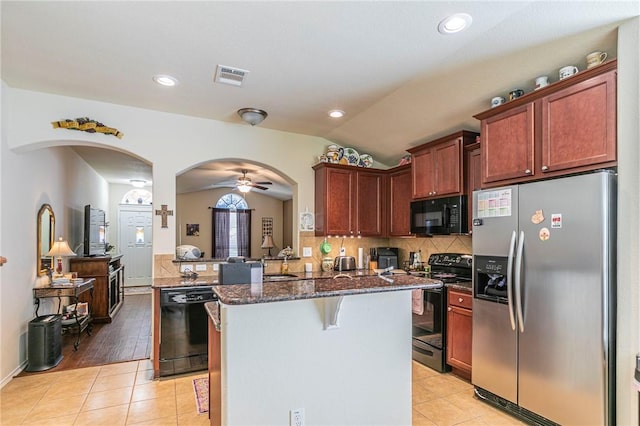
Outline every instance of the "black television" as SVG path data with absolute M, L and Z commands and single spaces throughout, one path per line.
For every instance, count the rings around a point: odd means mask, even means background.
M 106 221 L 105 212 L 99 209 L 93 208 L 89 205 L 85 205 L 84 210 L 84 239 L 83 243 L 84 249 L 84 256 L 104 256 L 106 253 L 105 249 L 106 235 Z

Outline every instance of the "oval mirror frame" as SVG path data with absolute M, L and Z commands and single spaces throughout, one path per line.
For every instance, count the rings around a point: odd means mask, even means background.
M 49 204 L 43 204 L 38 212 L 37 221 L 37 276 L 47 275 L 48 268 L 52 268 L 52 258 L 46 255 L 53 245 L 55 232 L 55 216 L 53 210 Z

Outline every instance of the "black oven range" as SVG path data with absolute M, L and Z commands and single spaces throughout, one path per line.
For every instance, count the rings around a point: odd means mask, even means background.
M 422 290 L 422 296 L 421 303 L 413 302 L 412 323 L 412 355 L 413 359 L 437 371 L 442 372 L 450 370 L 446 364 L 446 318 L 447 296 L 446 287 L 441 288 Z M 440 253 L 430 255 L 428 262 L 431 271 L 430 278 L 441 280 L 444 284 L 456 283 L 470 283 L 472 279 L 472 255 L 457 253 Z

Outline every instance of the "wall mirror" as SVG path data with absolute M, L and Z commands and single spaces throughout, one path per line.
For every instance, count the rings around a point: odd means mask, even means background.
M 43 204 L 38 212 L 37 221 L 37 270 L 39 276 L 47 274 L 47 269 L 52 267 L 52 258 L 46 255 L 52 247 L 54 241 L 55 227 L 55 218 L 53 210 L 49 204 Z

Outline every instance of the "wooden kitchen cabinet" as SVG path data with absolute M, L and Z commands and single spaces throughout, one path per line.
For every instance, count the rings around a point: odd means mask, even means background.
M 533 102 L 508 110 L 502 113 L 483 120 L 481 124 L 482 152 L 482 179 L 482 183 L 497 182 L 532 176 L 534 172 L 534 104 Z
M 319 163 L 313 167 L 315 171 L 315 235 L 320 236 L 328 235 L 367 236 L 382 236 L 386 233 L 384 203 L 386 178 L 385 171 L 325 163 Z
M 410 236 L 410 204 L 412 196 L 412 186 L 411 165 L 405 165 L 390 170 L 388 175 L 389 195 L 388 212 L 389 236 Z
M 616 153 L 616 71 L 611 71 L 573 85 L 550 95 L 543 97 L 540 102 L 541 116 L 541 161 L 540 170 L 547 175 L 559 171 L 580 169 L 584 167 L 614 165 L 617 158 Z
M 85 278 L 95 278 L 92 303 L 92 316 L 94 322 L 102 322 L 110 323 L 118 312 L 124 300 L 124 265 L 121 263 L 122 255 L 115 256 L 75 257 L 69 258 L 70 270 L 78 273 L 78 277 Z M 81 300 L 86 301 L 81 296 Z
M 472 296 L 470 291 L 448 288 L 447 317 L 447 348 L 446 363 L 452 367 L 452 372 L 470 381 L 472 368 Z
M 481 121 L 481 136 L 482 186 L 485 188 L 546 178 L 602 168 L 617 166 L 616 141 L 616 91 L 617 61 L 613 60 L 584 71 L 475 116 Z
M 471 232 L 472 228 L 473 212 L 473 191 L 481 189 L 482 171 L 480 142 L 465 146 L 465 192 L 468 196 L 467 207 L 468 230 Z
M 448 196 L 462 195 L 464 191 L 463 177 L 464 163 L 463 148 L 467 145 L 475 142 L 476 133 L 465 131 L 461 131 L 407 150 L 412 154 L 411 168 L 412 172 L 412 199 L 437 198 Z

